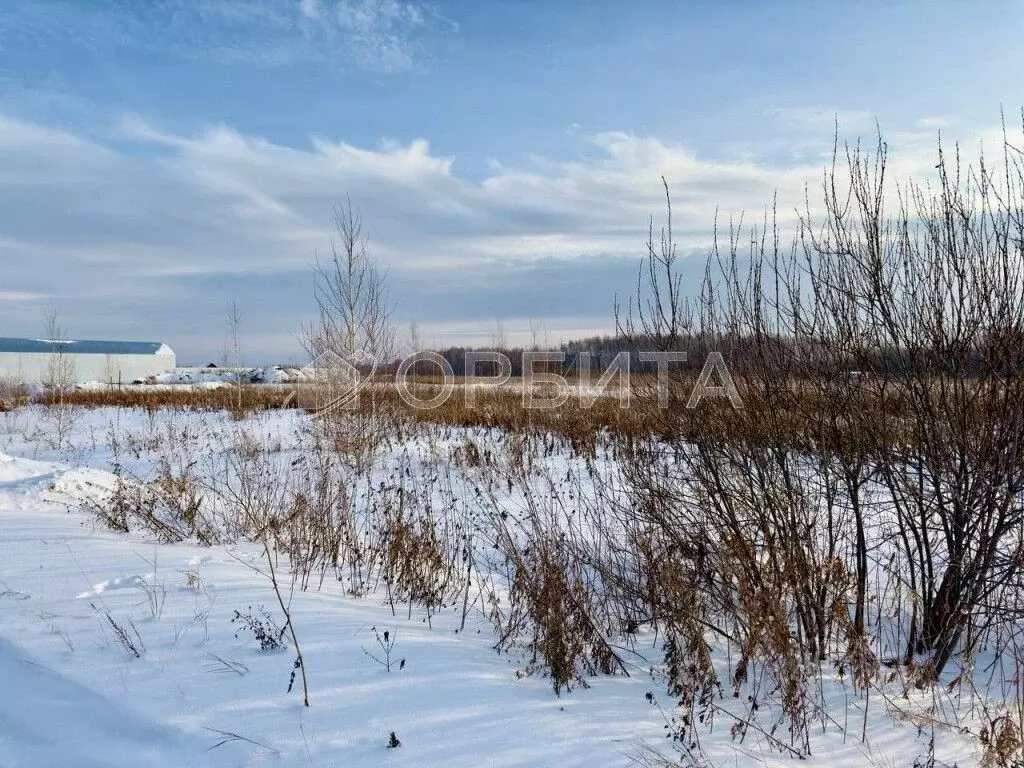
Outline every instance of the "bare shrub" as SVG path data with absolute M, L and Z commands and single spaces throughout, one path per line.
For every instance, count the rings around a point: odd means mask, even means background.
M 879 662 L 901 666 L 919 686 L 939 680 L 952 660 L 960 661 L 955 684 L 971 678 L 975 651 L 1019 619 L 1021 493 L 1024 489 L 1024 419 L 1020 348 L 1024 333 L 1024 167 L 1016 150 L 1005 148 L 999 164 L 968 167 L 939 149 L 935 187 L 886 180 L 886 148 L 880 138 L 873 151 L 851 146 L 825 175 L 820 216 L 803 213 L 797 237 L 786 246 L 771 209 L 760 227 L 720 229 L 697 298 L 689 298 L 680 281 L 670 216 L 659 238 L 653 227 L 636 297 L 620 313 L 621 332 L 658 350 L 722 349 L 744 408 L 702 404 L 699 420 L 685 409 L 687 384 L 681 375 L 669 380 L 669 409 L 659 407 L 655 391 L 636 391 L 634 423 L 653 424 L 656 441 L 624 439 L 620 455 L 631 503 L 609 492 L 608 506 L 620 505 L 625 542 L 603 564 L 606 586 L 627 622 L 649 622 L 670 637 L 690 638 L 691 656 L 702 648 L 685 617 L 695 614 L 704 632 L 738 650 L 729 669 L 735 695 L 755 687 L 754 677 L 768 676 L 789 735 L 785 748 L 807 753 L 818 666 L 829 660 L 851 668 L 861 692 L 878 683 Z M 684 575 L 696 595 L 674 592 L 671 574 L 648 553 L 656 553 Z M 735 721 L 736 734 L 762 727 L 753 713 Z M 666 666 L 673 670 L 680 643 L 666 644 Z M 688 610 L 677 614 L 664 601 L 675 593 Z M 870 584 L 871 569 L 884 577 Z M 1016 743 L 1012 727 L 1004 743 Z
M 427 607 L 428 615 L 443 604 L 459 574 L 453 569 L 441 542 L 436 524 L 429 516 L 409 516 L 400 508 L 383 520 L 383 573 L 392 600 L 408 601 L 411 606 L 414 602 Z
M 208 545 L 220 541 L 221 537 L 214 522 L 203 514 L 203 494 L 197 478 L 192 475 L 190 469 L 176 475 L 166 461 L 161 459 L 154 478 L 147 482 L 139 479 L 127 477 L 124 468 L 115 462 L 115 479 L 112 489 L 96 488 L 93 496 L 84 501 L 84 506 L 111 530 L 126 532 L 137 529 L 148 531 L 166 544 L 192 539 Z
M 261 606 L 256 610 L 250 605 L 245 612 L 235 611 L 231 623 L 238 627 L 234 635 L 237 639 L 240 633 L 251 635 L 262 651 L 276 651 L 287 647 L 287 641 L 286 637 L 287 627 L 280 626 L 265 608 Z
M 498 650 L 510 650 L 523 641 L 532 657 L 525 673 L 547 672 L 556 695 L 576 684 L 586 685 L 585 676 L 621 672 L 628 675 L 625 666 L 608 639 L 619 628 L 613 625 L 611 614 L 602 602 L 605 593 L 598 571 L 591 566 L 582 533 L 567 523 L 563 509 L 559 507 L 546 511 L 539 506 L 532 483 L 536 479 L 524 474 L 518 479 L 523 485 L 526 508 L 521 518 L 513 518 L 496 505 L 492 523 L 497 546 L 510 573 L 507 611 L 500 616 Z

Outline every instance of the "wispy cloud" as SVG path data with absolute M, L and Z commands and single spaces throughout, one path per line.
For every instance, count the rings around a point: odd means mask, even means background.
M 355 61 L 367 69 L 390 71 L 408 69 L 413 63 L 412 40 L 414 33 L 425 26 L 426 20 L 422 9 L 415 4 L 393 0 L 342 0 L 332 9 L 334 18 L 340 29 L 348 36 Z
M 22 291 L 12 291 L 0 290 L 0 302 L 23 302 L 38 301 L 46 298 L 44 294 Z
M 0 42 L 6 37 L 33 38 L 41 49 L 55 45 L 89 46 L 98 53 L 118 48 L 165 53 L 185 59 L 202 60 L 215 59 L 268 66 L 299 63 L 359 68 L 377 73 L 394 73 L 414 67 L 419 44 L 434 33 L 451 31 L 451 24 L 418 0 L 201 0 L 185 3 L 169 0 L 132 4 L 103 0 L 88 4 L 70 3 L 65 0 L 42 0 L 0 14 Z
M 801 106 L 797 107 L 776 107 L 769 111 L 775 118 L 791 129 L 801 131 L 812 130 L 818 135 L 836 126 L 846 131 L 869 131 L 875 126 L 875 118 L 870 112 L 832 109 L 820 106 Z

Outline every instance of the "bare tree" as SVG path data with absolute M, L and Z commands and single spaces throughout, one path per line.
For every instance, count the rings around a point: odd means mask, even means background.
M 531 338 L 531 350 L 538 351 L 542 349 L 548 349 L 550 345 L 550 339 L 545 324 L 541 321 L 537 321 L 530 317 L 529 322 L 529 327 Z
M 406 354 L 413 355 L 418 353 L 424 351 L 424 344 L 419 326 L 415 321 L 410 321 L 408 329 L 408 338 L 405 350 Z M 420 360 L 413 364 L 411 371 L 414 375 L 422 375 L 428 370 L 428 366 L 424 364 L 424 361 Z
M 53 350 L 47 361 L 47 368 L 43 385 L 60 395 L 63 403 L 62 392 L 75 383 L 75 367 L 73 359 L 67 353 L 69 342 L 66 337 L 67 333 L 65 328 L 60 323 L 58 313 L 54 310 L 47 314 L 45 320 L 45 335 Z
M 230 347 L 236 387 L 237 407 L 241 410 L 242 402 L 242 387 L 241 354 L 241 328 L 243 320 L 243 315 L 236 301 L 232 301 L 228 307 L 228 326 L 230 341 Z
M 306 334 L 308 351 L 316 359 L 328 352 L 354 366 L 368 365 L 372 368 L 391 360 L 395 353 L 395 335 L 391 320 L 392 308 L 386 283 L 387 273 L 377 265 L 369 253 L 361 213 L 353 207 L 350 199 L 346 198 L 345 205 L 336 207 L 333 213 L 334 227 L 330 243 L 331 255 L 324 263 L 318 260 L 315 270 L 315 295 L 318 312 L 317 322 Z
M 491 346 L 496 350 L 504 350 L 508 348 L 508 341 L 503 320 L 499 317 L 495 317 L 491 335 Z
M 56 448 L 64 448 L 69 441 L 76 419 L 76 411 L 73 405 L 67 402 L 66 393 L 76 382 L 76 366 L 74 360 L 68 353 L 69 342 L 66 331 L 60 323 L 58 313 L 54 310 L 47 314 L 45 320 L 45 336 L 53 351 L 48 356 L 42 385 L 51 397 L 50 406 L 45 412 L 46 418 L 51 422 L 54 433 L 53 441 Z
M 646 340 L 656 340 L 660 348 L 672 351 L 678 350 L 682 337 L 692 331 L 694 322 L 694 309 L 690 298 L 685 291 L 680 270 L 677 248 L 673 235 L 673 217 L 670 191 L 667 181 L 662 177 L 666 206 L 666 221 L 655 239 L 654 216 L 649 219 L 648 239 L 645 244 L 646 254 L 637 276 L 636 291 L 629 299 L 625 308 L 621 305 L 618 296 L 615 297 L 616 332 L 630 341 L 635 341 L 642 337 Z
M 330 259 L 317 262 L 315 269 L 315 297 L 318 313 L 317 321 L 305 332 L 305 346 L 312 359 L 320 386 L 315 388 L 316 409 L 324 418 L 320 420 L 336 450 L 345 455 L 357 466 L 364 467 L 373 460 L 377 448 L 388 432 L 388 427 L 378 410 L 373 388 L 363 386 L 381 366 L 391 362 L 398 352 L 385 270 L 378 266 L 369 253 L 361 215 L 347 197 L 344 206 L 335 207 Z M 364 408 L 361 399 L 364 388 L 371 399 L 370 408 Z
M 411 353 L 422 351 L 423 345 L 422 339 L 418 323 L 411 321 L 409 325 L 408 333 L 409 337 L 408 342 L 408 351 Z

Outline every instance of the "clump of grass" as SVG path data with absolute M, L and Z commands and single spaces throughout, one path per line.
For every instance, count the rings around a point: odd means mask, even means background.
M 136 627 L 130 618 L 123 622 L 115 620 L 109 611 L 102 611 L 103 616 L 113 631 L 115 640 L 130 657 L 140 659 L 146 654 L 146 648 L 142 638 Z M 95 605 L 91 605 L 93 609 L 98 611 Z

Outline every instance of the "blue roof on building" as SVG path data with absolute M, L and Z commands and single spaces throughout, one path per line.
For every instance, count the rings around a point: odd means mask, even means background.
M 63 340 L 59 341 L 40 339 L 4 338 L 0 337 L 0 353 L 43 354 L 61 352 L 68 354 L 129 355 L 157 355 L 162 349 L 169 353 L 170 349 L 159 342 L 79 340 Z

